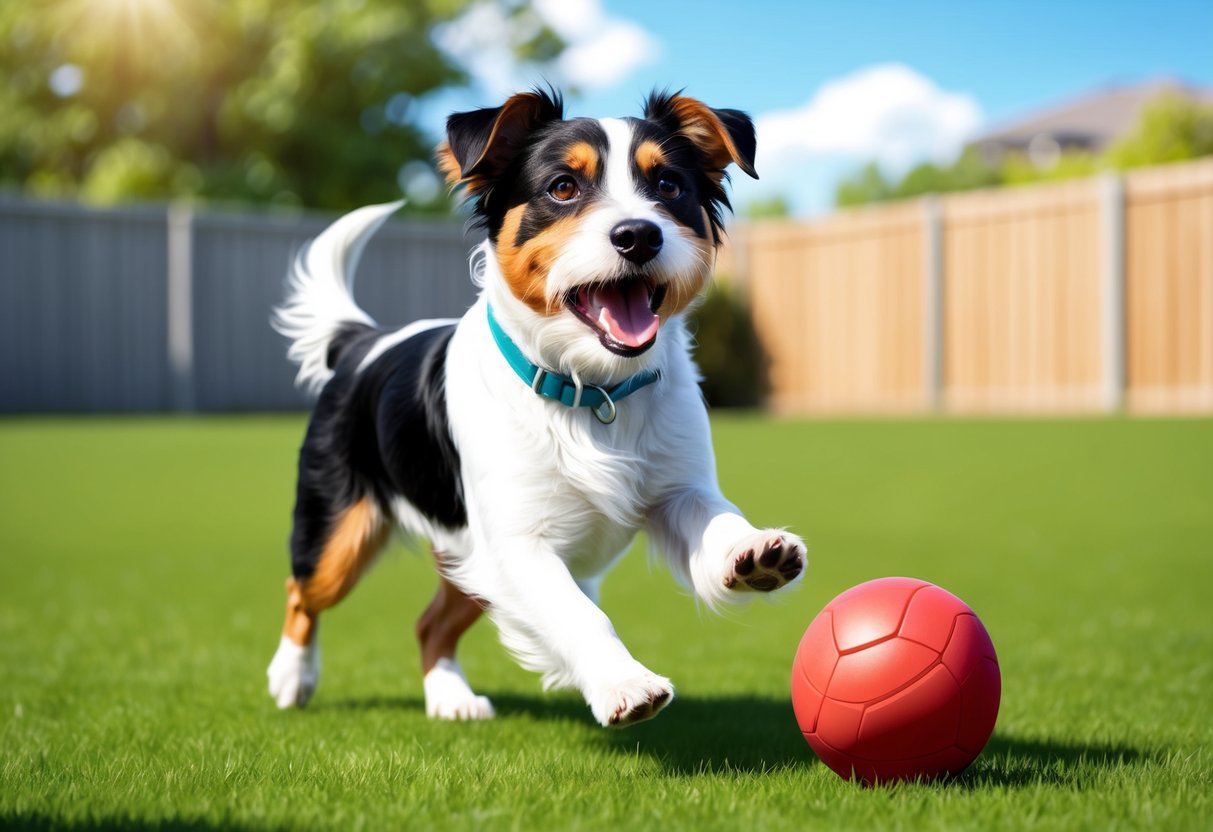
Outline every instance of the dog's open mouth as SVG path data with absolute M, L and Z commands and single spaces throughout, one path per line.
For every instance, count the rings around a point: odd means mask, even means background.
M 607 283 L 582 285 L 570 291 L 564 301 L 573 313 L 596 332 L 602 345 L 611 352 L 626 357 L 636 356 L 645 352 L 655 343 L 660 323 L 658 311 L 665 297 L 666 287 L 643 277 L 629 277 Z
M 585 284 L 572 290 L 565 296 L 565 304 L 575 315 L 595 331 L 604 347 L 615 354 L 630 357 L 642 354 L 655 343 L 661 319 L 657 313 L 665 297 L 666 285 L 658 285 L 646 277 L 629 277 L 601 284 Z

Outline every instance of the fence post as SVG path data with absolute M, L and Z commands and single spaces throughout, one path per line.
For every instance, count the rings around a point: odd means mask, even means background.
M 1125 383 L 1125 191 L 1123 178 L 1114 173 L 1101 175 L 1099 183 L 1101 264 L 1101 347 L 1103 368 L 1101 378 L 1103 408 L 1110 413 L 1119 410 L 1124 405 Z
M 944 321 L 943 308 L 944 274 L 942 209 L 940 199 L 937 195 L 931 194 L 922 199 L 923 215 L 924 257 L 923 267 L 924 289 L 924 335 L 925 381 L 928 408 L 939 411 L 943 405 L 943 351 L 944 347 L 943 330 Z
M 167 213 L 167 270 L 166 274 L 167 316 L 167 344 L 171 384 L 171 407 L 177 411 L 190 411 L 194 409 L 193 349 L 192 282 L 193 210 L 189 204 L 177 202 L 169 205 Z

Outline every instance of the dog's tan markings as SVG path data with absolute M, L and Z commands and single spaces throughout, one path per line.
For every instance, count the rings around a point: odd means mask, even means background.
M 716 254 L 715 245 L 710 236 L 713 232 L 705 210 L 703 216 L 704 225 L 709 237 L 701 237 L 688 227 L 676 222 L 677 233 L 696 249 L 699 264 L 692 275 L 682 274 L 666 283 L 666 294 L 659 308 L 655 311 L 664 319 L 684 311 L 694 303 L 710 281 Z M 673 220 L 672 216 L 661 205 L 656 209 Z
M 638 168 L 645 177 L 649 176 L 654 169 L 666 164 L 666 157 L 660 145 L 650 140 L 645 140 L 640 143 L 635 152 L 634 157 Z
M 670 103 L 680 122 L 680 133 L 703 151 L 707 157 L 709 165 L 708 175 L 719 183 L 725 168 L 730 162 L 734 162 L 749 175 L 755 176 L 753 168 L 736 147 L 728 131 L 720 119 L 708 106 L 697 100 L 683 96 L 674 96 Z
M 709 271 L 705 270 L 692 277 L 684 277 L 669 282 L 666 295 L 657 312 L 665 320 L 684 311 L 692 305 L 703 291 L 709 281 Z
M 504 158 L 511 157 L 533 126 L 541 120 L 541 112 L 546 104 L 543 97 L 535 93 L 520 93 L 511 96 L 500 108 L 492 129 L 479 158 L 469 167 L 469 172 L 474 173 L 480 166 L 497 164 Z
M 389 529 L 371 498 L 365 497 L 345 510 L 335 525 L 314 572 L 302 585 L 304 600 L 310 610 L 319 610 L 333 606 L 349 591 L 386 540 Z
M 335 605 L 349 592 L 386 541 L 390 528 L 370 498 L 363 498 L 344 511 L 335 524 L 312 575 L 302 580 L 287 579 L 288 596 L 283 634 L 297 645 L 304 646 L 310 643 L 315 634 L 316 616 L 322 611 Z
M 439 571 L 439 583 L 435 596 L 416 624 L 416 634 L 420 645 L 422 673 L 426 674 L 443 658 L 454 659 L 459 639 L 482 614 L 485 604 L 480 600 L 467 595 L 443 575 L 444 565 L 444 556 L 435 550 L 434 555 Z
M 283 635 L 295 644 L 302 647 L 311 643 L 315 636 L 316 620 L 315 615 L 308 613 L 304 604 L 301 590 L 297 581 L 293 578 L 288 578 L 286 583 L 287 595 L 286 613 L 283 631 Z
M 447 142 L 443 141 L 437 147 L 435 153 L 438 169 L 444 176 L 449 187 L 454 188 L 460 181 L 462 177 L 462 171 L 454 153 Z
M 599 159 L 597 151 L 588 142 L 577 142 L 569 147 L 566 152 L 564 161 L 570 170 L 580 173 L 588 181 L 595 181 L 598 175 Z
M 544 97 L 535 93 L 522 93 L 511 96 L 499 109 L 493 125 L 478 158 L 467 158 L 462 166 L 447 142 L 443 142 L 435 149 L 438 165 L 452 188 L 458 184 L 463 184 L 469 194 L 476 194 L 488 188 L 525 140 L 528 133 L 544 119 L 548 104 Z
M 520 300 L 538 313 L 551 316 L 560 312 L 559 300 L 548 299 L 546 289 L 548 272 L 577 229 L 576 218 L 566 218 L 556 222 L 520 246 L 514 245 L 526 206 L 512 208 L 506 215 L 497 240 L 497 258 L 504 278 L 512 293 Z

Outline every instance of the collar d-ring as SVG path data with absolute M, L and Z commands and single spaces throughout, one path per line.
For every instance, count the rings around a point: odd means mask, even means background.
M 617 410 L 614 402 L 605 389 L 595 386 L 602 395 L 603 401 L 597 406 L 592 408 L 592 412 L 597 420 L 604 425 L 609 425 L 615 421 L 617 414 Z

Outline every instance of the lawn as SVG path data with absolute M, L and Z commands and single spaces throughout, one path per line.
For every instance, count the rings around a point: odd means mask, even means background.
M 680 697 L 656 721 L 623 731 L 604 731 L 572 693 L 547 694 L 503 653 L 488 623 L 477 624 L 460 653 L 475 686 L 494 698 L 500 717 L 483 724 L 433 724 L 424 717 L 412 625 L 435 585 L 427 559 L 398 547 L 323 624 L 324 678 L 306 712 L 277 713 L 265 691 L 264 668 L 278 640 L 294 460 L 303 425 L 301 417 L 7 420 L 0 428 L 0 827 L 108 828 L 792 829 L 1211 828 L 1213 806 L 1213 421 L 1153 420 L 773 422 L 756 417 L 717 417 L 718 468 L 726 491 L 757 523 L 788 524 L 811 544 L 807 582 L 795 593 L 718 616 L 702 610 L 637 548 L 605 583 L 603 605 L 638 658 L 676 683 Z M 983 618 L 1000 652 L 1004 701 L 995 735 L 982 757 L 956 782 L 871 789 L 844 782 L 818 763 L 796 729 L 788 698 L 789 667 L 796 643 L 814 613 L 839 591 L 860 581 L 894 573 L 934 580 L 966 599 Z

